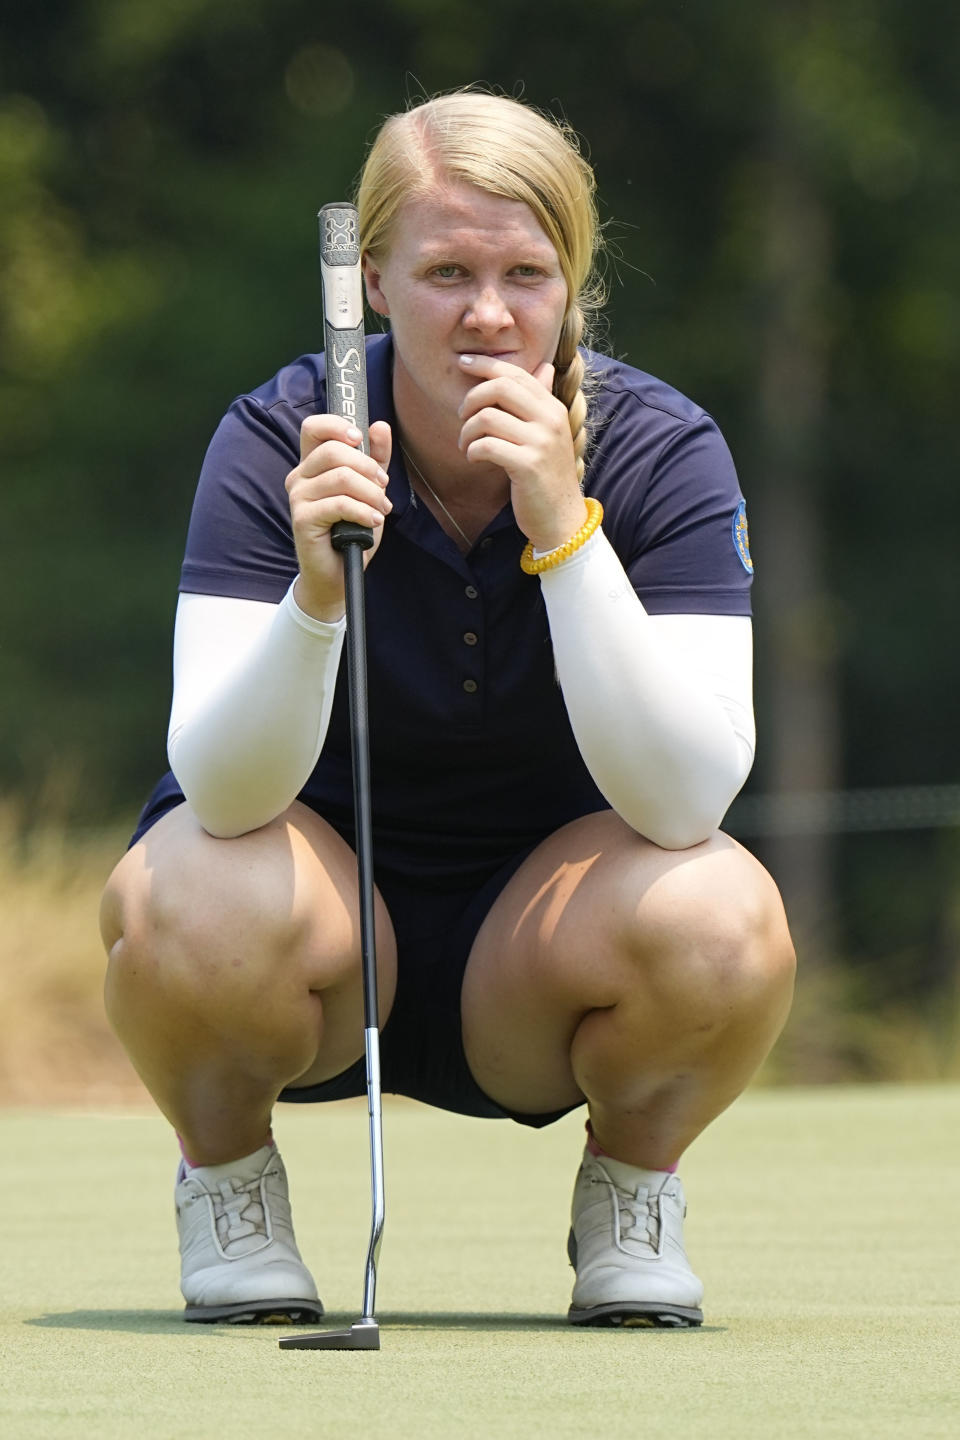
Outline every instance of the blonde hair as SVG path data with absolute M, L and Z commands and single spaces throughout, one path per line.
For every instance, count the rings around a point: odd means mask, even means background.
M 491 194 L 527 204 L 556 250 L 569 297 L 555 357 L 554 392 L 567 406 L 579 477 L 583 484 L 587 435 L 586 367 L 578 347 L 588 336 L 588 323 L 603 302 L 603 289 L 596 270 L 600 241 L 593 171 L 581 152 L 575 133 L 567 126 L 518 101 L 480 90 L 469 89 L 435 97 L 387 119 L 376 137 L 363 168 L 356 193 L 362 251 L 375 257 L 385 255 L 398 211 L 407 200 L 430 191 L 445 179 L 470 183 Z

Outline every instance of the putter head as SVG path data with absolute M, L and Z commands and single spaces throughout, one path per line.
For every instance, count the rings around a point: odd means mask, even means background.
M 280 1348 L 289 1349 L 368 1350 L 380 1350 L 379 1324 L 373 1318 L 356 1321 L 347 1330 L 323 1331 L 282 1338 L 278 1342 Z

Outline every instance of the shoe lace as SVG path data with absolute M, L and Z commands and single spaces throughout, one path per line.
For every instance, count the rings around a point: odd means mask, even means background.
M 215 1221 L 219 1241 L 225 1253 L 229 1253 L 229 1246 L 240 1241 L 247 1242 L 256 1235 L 269 1240 L 266 1212 L 262 1200 L 260 1178 L 242 1183 L 233 1178 L 226 1178 L 219 1181 L 215 1190 L 209 1192 L 213 1204 Z
M 646 1186 L 640 1186 L 634 1193 L 615 1186 L 618 1200 L 620 1232 L 621 1239 L 633 1241 L 656 1250 L 659 1243 L 660 1233 L 660 1214 L 659 1195 L 650 1193 Z

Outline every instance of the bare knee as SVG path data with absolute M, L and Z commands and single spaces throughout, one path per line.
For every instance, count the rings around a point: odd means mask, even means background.
M 698 1011 L 713 1011 L 716 1017 L 779 1012 L 784 1018 L 792 996 L 796 959 L 780 897 L 773 880 L 750 854 L 724 837 L 719 837 L 715 846 L 698 847 L 702 854 L 691 853 L 689 863 L 673 867 L 648 891 L 636 909 L 631 951 L 657 987 L 673 992 L 680 1003 L 691 1003 Z
M 109 957 L 106 987 L 108 1012 L 136 997 L 141 1004 L 151 992 L 181 1006 L 210 1003 L 219 989 L 228 985 L 233 1009 L 244 996 L 252 1001 L 271 984 L 308 990 L 337 984 L 352 970 L 357 947 L 357 926 L 350 900 L 343 898 L 340 876 L 329 876 L 311 853 L 312 885 L 305 882 L 302 837 L 291 835 L 279 824 L 234 840 L 218 840 L 204 833 L 189 816 L 179 812 L 164 819 L 120 861 L 108 883 L 101 906 L 101 926 Z
M 145 967 L 162 962 L 172 966 L 178 956 L 190 954 L 194 965 L 210 973 L 227 955 L 238 969 L 245 953 L 269 953 L 295 938 L 297 924 L 289 902 L 256 871 L 231 873 L 229 865 L 193 863 L 151 867 L 135 849 L 122 863 L 110 879 L 102 904 L 102 928 L 112 965 Z

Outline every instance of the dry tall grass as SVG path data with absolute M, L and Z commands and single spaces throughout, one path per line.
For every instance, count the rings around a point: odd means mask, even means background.
M 892 1082 L 939 1082 L 960 1080 L 960 983 L 928 999 L 921 1005 L 894 1004 L 878 1005 L 864 994 L 864 987 L 841 968 L 805 972 L 801 964 L 795 1002 L 787 1026 L 760 1075 L 760 1082 L 769 1085 Z
M 151 1103 L 105 1020 L 102 1002 L 103 955 L 98 930 L 99 898 L 105 879 L 126 844 L 123 833 L 78 838 L 56 825 L 36 830 L 23 840 L 12 815 L 0 809 L 0 1104 L 110 1104 Z M 960 1079 L 960 987 L 931 1001 L 926 1011 L 870 1009 L 841 969 L 807 976 L 801 967 L 796 1004 L 786 1030 L 759 1080 L 767 1084 L 820 1083 L 859 1081 L 924 1081 Z
M 60 827 L 42 829 L 23 839 L 11 814 L 0 811 L 0 1104 L 99 1104 L 146 1102 L 145 1092 L 106 1022 L 102 1002 L 103 953 L 98 930 L 99 896 L 108 873 L 123 850 L 124 836 L 116 834 L 83 839 L 66 836 Z

